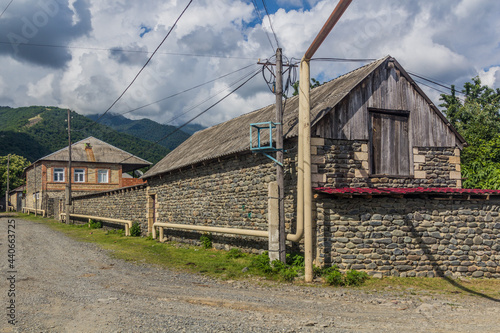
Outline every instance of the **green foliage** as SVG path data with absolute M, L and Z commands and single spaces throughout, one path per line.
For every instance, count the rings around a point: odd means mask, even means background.
M 327 283 L 334 286 L 358 286 L 364 283 L 369 277 L 367 273 L 354 270 L 349 270 L 344 274 L 341 273 L 337 265 L 333 265 L 333 266 L 323 269 L 320 274 L 322 275 Z
M 465 102 L 456 97 L 456 91 L 453 85 L 451 95 L 442 94 L 440 99 L 444 102 L 439 106 L 445 107 L 444 112 L 451 123 L 468 142 L 469 146 L 465 147 L 461 154 L 462 176 L 467 178 L 463 183 L 463 187 L 468 188 L 500 189 L 500 88 L 495 90 L 482 85 L 479 77 L 474 77 L 472 81 L 465 83 L 462 92 L 465 96 Z
M 141 236 L 141 227 L 139 223 L 137 222 L 133 222 L 132 227 L 130 229 L 130 235 L 134 237 L 138 237 Z
M 67 110 L 54 107 L 31 106 L 18 108 L 0 107 L 0 138 L 5 139 L 6 145 L 0 145 L 0 156 L 13 152 L 33 161 L 68 146 L 67 131 Z M 155 163 L 164 157 L 170 150 L 166 148 L 124 133 L 120 133 L 102 124 L 96 124 L 90 119 L 71 111 L 72 121 L 72 142 L 77 142 L 89 136 L 93 136 L 117 147 L 149 161 Z
M 364 283 L 369 277 L 367 273 L 365 272 L 358 271 L 354 270 L 348 270 L 345 275 L 344 277 L 344 281 L 346 286 L 358 286 Z
M 262 273 L 271 276 L 275 276 L 284 281 L 290 282 L 294 280 L 299 274 L 299 272 L 303 271 L 303 258 L 302 256 L 302 260 L 299 259 L 300 255 L 290 256 L 286 256 L 290 258 L 289 262 L 294 263 L 292 262 L 298 263 L 302 266 L 296 266 L 276 260 L 270 262 L 269 256 L 267 251 L 262 254 L 252 258 L 252 266 Z
M 23 171 L 29 164 L 26 158 L 18 155 L 13 154 L 9 154 L 10 158 L 7 156 L 0 156 L 0 181 L 1 185 L 0 192 L 1 195 L 5 195 L 7 184 L 7 164 L 9 164 L 9 190 L 14 189 L 26 183 L 23 175 Z
M 97 221 L 95 221 L 91 219 L 90 221 L 89 219 L 88 227 L 91 229 L 98 229 L 102 228 L 102 226 L 101 222 Z
M 311 78 L 310 88 L 312 89 L 318 87 L 322 85 L 319 81 L 314 78 Z M 292 96 L 296 96 L 298 95 L 299 87 L 300 84 L 298 79 L 292 86 L 294 90 Z
M 200 238 L 200 240 L 201 244 L 204 249 L 211 249 L 212 247 L 212 234 L 210 233 L 204 233 Z
M 148 119 L 132 120 L 117 114 L 108 114 L 99 121 L 99 122 L 119 132 L 126 133 L 142 139 L 156 142 L 167 135 L 169 135 L 168 140 L 163 140 L 158 143 L 168 149 L 173 150 L 190 136 L 190 135 L 184 132 L 184 127 L 182 130 L 178 130 L 175 126 L 160 124 Z M 100 116 L 96 114 L 87 116 L 89 118 L 95 120 Z
M 236 248 L 232 248 L 227 254 L 227 258 L 232 259 L 241 258 L 246 256 L 241 250 Z

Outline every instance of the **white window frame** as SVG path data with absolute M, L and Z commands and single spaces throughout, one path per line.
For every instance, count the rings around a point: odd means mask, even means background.
M 65 168 L 54 168 L 53 171 L 53 181 L 56 182 L 64 182 L 65 180 Z
M 74 182 L 77 183 L 85 182 L 85 169 L 79 168 L 75 168 L 74 171 Z
M 105 169 L 99 169 L 97 172 L 97 177 L 98 183 L 109 183 L 109 170 Z M 104 176 L 105 174 L 105 179 L 103 179 L 100 177 Z

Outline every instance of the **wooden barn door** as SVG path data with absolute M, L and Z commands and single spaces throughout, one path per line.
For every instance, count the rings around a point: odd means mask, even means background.
M 408 113 L 403 113 L 395 112 L 371 111 L 371 128 L 370 132 L 371 150 L 371 174 L 382 175 L 405 176 L 410 174 L 409 144 Z

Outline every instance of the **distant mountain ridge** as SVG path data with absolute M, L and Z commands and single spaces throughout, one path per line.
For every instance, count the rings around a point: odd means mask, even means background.
M 13 108 L 0 105 L 0 157 L 12 153 L 23 156 L 32 162 L 51 153 L 68 146 L 67 125 L 67 110 L 54 107 L 36 106 Z M 103 124 L 97 124 L 90 119 L 75 112 L 71 112 L 72 142 L 77 142 L 89 136 L 93 136 L 110 144 L 151 162 L 156 163 L 171 151 L 163 146 L 125 133 L 121 133 Z M 189 135 L 184 133 L 182 138 Z
M 171 150 L 175 149 L 179 145 L 195 132 L 205 128 L 200 125 L 188 125 L 179 130 L 175 126 L 160 124 L 154 121 L 145 118 L 138 120 L 132 120 L 121 115 L 117 114 L 107 114 L 99 120 L 99 123 L 110 127 L 119 132 L 126 133 L 139 138 L 155 142 L 166 136 L 167 138 L 157 143 Z M 99 118 L 99 115 L 95 114 L 91 115 L 87 115 L 87 117 L 95 121 Z

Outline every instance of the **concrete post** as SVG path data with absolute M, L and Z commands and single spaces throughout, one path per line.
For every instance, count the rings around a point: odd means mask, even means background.
M 277 182 L 270 182 L 268 186 L 268 222 L 269 242 L 268 249 L 270 261 L 279 260 L 279 200 L 278 195 L 279 191 Z

